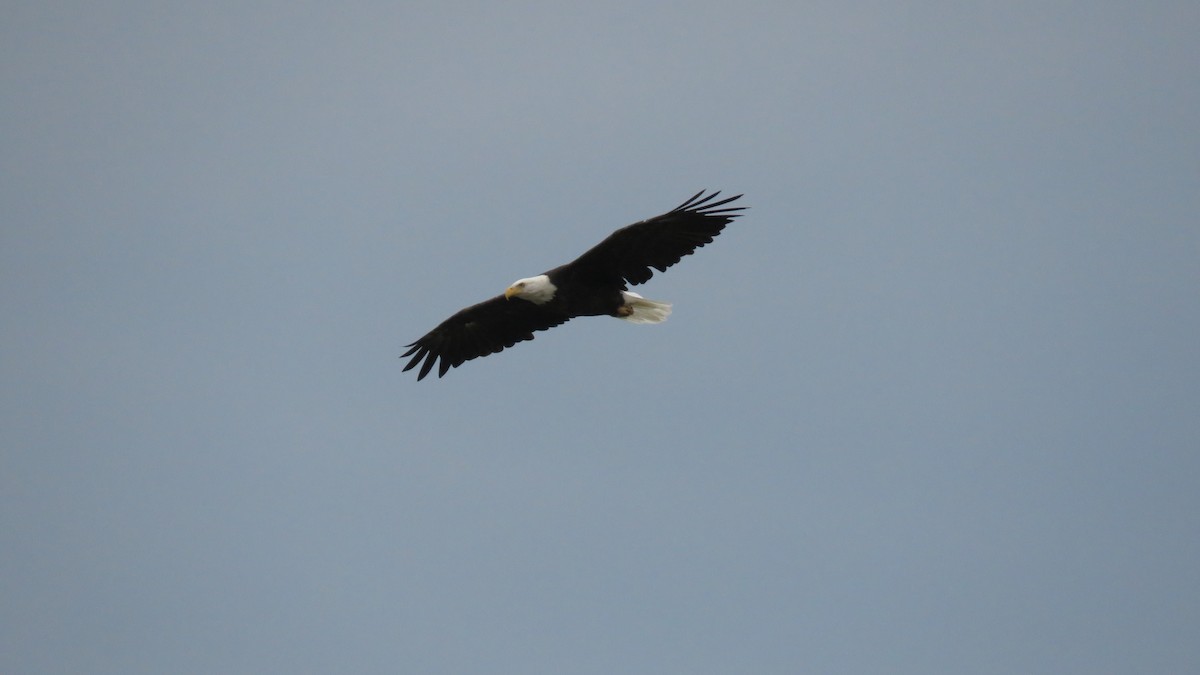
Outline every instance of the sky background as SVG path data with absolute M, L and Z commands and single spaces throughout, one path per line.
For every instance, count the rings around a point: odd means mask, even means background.
M 7 2 L 0 35 L 0 665 L 2 673 L 1200 673 L 1200 6 L 1193 2 L 607 2 L 155 2 Z M 636 291 L 675 304 L 667 324 L 642 327 L 604 318 L 579 320 L 420 384 L 398 354 L 449 314 L 574 257 L 618 227 L 669 210 L 702 187 L 743 194 L 749 210 L 712 244 Z

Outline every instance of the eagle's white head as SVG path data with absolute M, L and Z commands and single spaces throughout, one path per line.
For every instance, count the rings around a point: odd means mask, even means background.
M 504 294 L 506 299 L 517 297 L 539 305 L 544 304 L 553 299 L 557 288 L 550 280 L 547 275 L 543 274 L 537 276 L 518 280 L 508 287 Z

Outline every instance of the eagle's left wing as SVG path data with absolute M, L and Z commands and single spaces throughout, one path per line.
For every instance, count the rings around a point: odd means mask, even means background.
M 440 358 L 438 377 L 443 376 L 448 370 L 474 358 L 496 353 L 521 341 L 532 340 L 534 332 L 548 329 L 566 322 L 569 317 L 550 309 L 519 298 L 510 300 L 501 295 L 459 311 L 415 342 L 405 346 L 409 348 L 400 358 L 412 357 L 403 370 L 408 371 L 424 360 L 418 375 L 418 380 L 423 379 Z
M 662 272 L 702 246 L 712 241 L 745 207 L 724 207 L 740 198 L 741 194 L 713 202 L 720 192 L 705 196 L 703 190 L 667 213 L 619 229 L 568 265 L 578 274 L 620 283 L 616 276 L 630 284 L 643 284 L 652 277 L 654 269 Z

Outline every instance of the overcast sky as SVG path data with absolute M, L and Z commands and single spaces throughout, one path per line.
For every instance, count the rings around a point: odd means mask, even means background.
M 1200 673 L 1200 6 L 1193 2 L 605 2 L 8 2 L 0 40 L 0 672 L 27 673 Z M 636 291 L 675 304 L 668 323 L 642 327 L 606 318 L 579 319 L 502 353 L 418 383 L 398 354 L 449 314 L 574 257 L 618 227 L 670 209 L 701 188 L 744 194 L 749 211 L 710 245 Z

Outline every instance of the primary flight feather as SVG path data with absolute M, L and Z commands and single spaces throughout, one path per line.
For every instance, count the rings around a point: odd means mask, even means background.
M 534 332 L 551 328 L 576 317 L 606 315 L 637 323 L 658 323 L 664 321 L 672 309 L 669 303 L 647 300 L 627 288 L 648 281 L 656 270 L 662 272 L 714 239 L 745 207 L 725 206 L 740 198 L 741 194 L 716 201 L 719 191 L 705 196 L 703 190 L 667 213 L 621 228 L 570 263 L 513 283 L 502 295 L 461 310 L 409 346 L 402 358 L 411 357 L 404 372 L 421 364 L 417 380 L 425 378 L 437 362 L 439 378 L 468 360 L 493 354 L 522 341 L 534 339 Z

